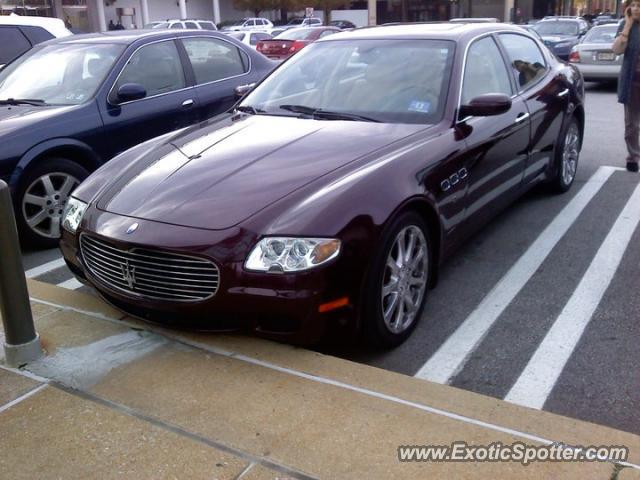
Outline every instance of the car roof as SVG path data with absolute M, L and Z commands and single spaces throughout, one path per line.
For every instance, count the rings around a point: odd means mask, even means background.
M 172 38 L 178 36 L 191 36 L 195 35 L 210 36 L 221 38 L 226 38 L 226 35 L 213 30 L 200 30 L 192 29 L 188 30 L 152 29 L 144 30 L 120 30 L 97 33 L 77 35 L 48 41 L 47 44 L 60 43 L 70 44 L 75 43 L 114 44 L 122 44 L 129 45 L 141 39 L 157 39 Z
M 431 39 L 457 40 L 463 38 L 498 31 L 510 31 L 527 35 L 526 31 L 517 26 L 503 23 L 460 23 L 434 22 L 432 23 L 418 23 L 394 24 L 372 27 L 363 27 L 347 32 L 343 32 L 318 40 L 327 41 L 345 39 L 387 39 L 391 38 L 404 39 L 420 38 Z
M 6 16 L 0 16 L 0 25 L 38 26 L 46 30 L 56 37 L 64 37 L 74 35 L 65 26 L 64 22 L 60 19 L 56 18 L 29 16 L 24 16 L 13 14 Z

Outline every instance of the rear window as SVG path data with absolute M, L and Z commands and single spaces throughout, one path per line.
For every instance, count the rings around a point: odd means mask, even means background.
M 284 40 L 303 40 L 308 38 L 315 31 L 311 29 L 294 29 L 285 31 L 278 35 L 277 39 Z
M 202 29 L 209 30 L 217 30 L 216 26 L 211 22 L 198 22 L 198 23 Z
M 585 36 L 584 43 L 600 43 L 604 44 L 613 43 L 618 29 L 617 25 L 611 27 L 601 28 L 595 28 L 588 32 L 589 33 Z

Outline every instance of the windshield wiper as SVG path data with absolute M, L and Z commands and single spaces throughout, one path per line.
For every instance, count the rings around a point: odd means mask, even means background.
M 280 105 L 279 108 L 298 113 L 309 115 L 315 118 L 319 118 L 341 120 L 363 121 L 370 122 L 380 122 L 380 120 L 365 116 L 346 112 L 340 112 L 332 111 L 301 105 Z
M 21 99 L 9 98 L 7 99 L 0 100 L 0 105 L 13 105 L 15 106 L 24 104 L 28 105 L 37 106 L 46 106 L 49 104 L 43 100 L 39 99 Z
M 239 106 L 234 109 L 237 111 L 239 111 L 244 113 L 248 113 L 254 115 L 261 113 L 266 113 L 264 110 L 255 108 L 255 107 L 248 105 L 244 106 Z

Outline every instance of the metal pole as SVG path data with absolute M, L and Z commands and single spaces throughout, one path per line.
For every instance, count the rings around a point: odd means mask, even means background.
M 5 336 L 4 347 L 6 364 L 10 366 L 17 367 L 35 360 L 42 356 L 42 351 L 39 337 L 35 330 L 22 262 L 9 188 L 5 182 L 0 180 L 0 313 L 2 317 Z

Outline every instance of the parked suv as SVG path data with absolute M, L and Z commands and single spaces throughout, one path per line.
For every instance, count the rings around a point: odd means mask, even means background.
M 264 31 L 273 28 L 274 26 L 271 21 L 265 18 L 245 18 L 232 25 L 224 28 L 223 30 L 232 31 L 259 30 Z
M 533 27 L 540 35 L 544 42 L 557 57 L 563 60 L 568 60 L 572 48 L 579 43 L 581 39 L 589 29 L 587 21 L 581 18 L 561 17 L 546 17 Z
M 0 68 L 17 58 L 37 44 L 53 38 L 73 35 L 65 26 L 62 20 L 55 18 L 24 16 L 12 14 L 8 16 L 0 16 Z
M 169 19 L 165 21 L 157 21 L 149 23 L 143 28 L 160 29 L 198 29 L 215 31 L 217 28 L 214 22 L 210 20 L 190 19 L 183 20 L 175 19 Z
M 148 30 L 140 32 L 118 31 L 56 39 L 37 46 L 0 71 L 0 179 L 8 182 L 11 188 L 18 227 L 22 241 L 40 246 L 55 246 L 60 233 L 60 219 L 71 191 L 94 170 L 118 154 L 147 140 L 206 120 L 229 109 L 237 100 L 235 87 L 260 81 L 274 67 L 274 63 L 248 46 L 218 32 L 185 30 Z

